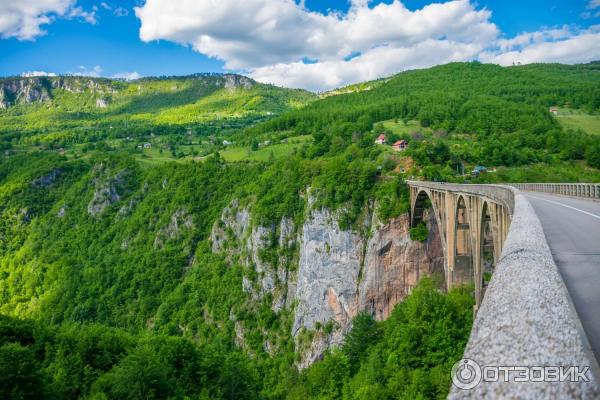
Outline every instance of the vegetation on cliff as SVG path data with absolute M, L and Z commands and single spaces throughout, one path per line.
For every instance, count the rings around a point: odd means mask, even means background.
M 461 356 L 472 320 L 472 299 L 465 287 L 444 295 L 426 280 L 382 324 L 367 315 L 359 314 L 345 344 L 302 372 L 294 368 L 299 356 L 292 335 L 292 308 L 273 308 L 273 293 L 256 294 L 252 289 L 262 277 L 253 260 L 243 265 L 228 251 L 240 243 L 233 240 L 222 254 L 213 252 L 210 235 L 223 212 L 235 199 L 251 212 L 247 224 L 268 227 L 265 247 L 258 256 L 268 261 L 291 260 L 283 270 L 294 272 L 296 247 L 278 248 L 279 223 L 286 218 L 299 234 L 308 207 L 332 209 L 341 229 L 362 230 L 365 215 L 375 213 L 381 223 L 408 211 L 408 193 L 405 182 L 410 177 L 462 182 L 535 181 L 600 181 L 600 148 L 592 131 L 567 128 L 548 108 L 556 105 L 590 116 L 599 114 L 600 70 L 597 64 L 577 66 L 539 65 L 507 68 L 468 62 L 409 72 L 376 83 L 367 91 L 350 90 L 318 100 L 310 93 L 280 89 L 237 78 L 211 77 L 149 79 L 131 83 L 77 78 L 52 78 L 38 89 L 49 98 L 30 102 L 4 95 L 11 106 L 0 112 L 0 281 L 0 331 L 0 396 L 10 398 L 112 398 L 335 399 L 444 397 L 448 391 L 451 365 Z M 373 142 L 383 132 L 389 144 L 402 138 L 410 145 L 401 153 Z M 428 231 L 421 226 L 410 233 L 414 240 L 427 240 Z M 470 177 L 474 165 L 487 165 L 488 173 Z M 336 327 L 333 321 L 316 329 L 325 334 Z M 248 259 L 248 248 L 235 249 Z M 229 239 L 234 233 L 222 227 Z

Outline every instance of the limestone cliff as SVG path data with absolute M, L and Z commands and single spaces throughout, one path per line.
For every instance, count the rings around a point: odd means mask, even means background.
M 0 79 L 0 109 L 5 109 L 14 105 L 21 104 L 27 104 L 43 102 L 52 100 L 55 90 L 61 90 L 73 93 L 82 93 L 87 92 L 95 96 L 100 96 L 109 94 L 115 92 L 110 80 L 99 78 L 75 77 L 25 77 Z M 104 97 L 99 97 L 96 103 L 98 107 L 107 107 L 107 101 Z
M 273 294 L 273 309 L 279 312 L 282 308 L 294 307 L 291 334 L 301 355 L 298 367 L 303 368 L 320 358 L 328 348 L 342 344 L 345 335 L 351 328 L 352 319 L 361 311 L 369 312 L 378 320 L 386 319 L 396 304 L 404 299 L 421 278 L 443 270 L 443 254 L 439 232 L 433 218 L 429 221 L 430 235 L 425 244 L 410 240 L 408 215 L 404 214 L 382 225 L 375 215 L 365 211 L 361 232 L 340 229 L 336 212 L 308 207 L 304 224 L 296 229 L 290 221 L 284 219 L 277 227 L 252 226 L 249 207 L 242 207 L 235 200 L 223 213 L 220 219 L 214 226 L 211 236 L 214 252 L 227 252 L 229 259 L 240 259 L 244 265 L 254 271 L 246 276 L 256 276 L 253 282 L 250 278 L 244 278 L 244 289 L 258 299 L 268 293 Z M 262 253 L 275 250 L 279 257 L 265 259 Z M 295 249 L 294 255 L 282 250 Z

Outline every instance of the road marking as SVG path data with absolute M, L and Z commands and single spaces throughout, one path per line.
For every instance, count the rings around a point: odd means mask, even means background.
M 574 207 L 563 204 L 562 203 L 546 199 L 531 195 L 527 195 L 527 196 L 532 197 L 536 199 L 544 201 L 561 206 L 567 208 L 583 213 L 598 219 L 600 220 L 600 216 Z

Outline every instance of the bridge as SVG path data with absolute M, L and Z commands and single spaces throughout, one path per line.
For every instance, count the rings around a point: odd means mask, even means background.
M 586 375 L 589 381 L 543 382 L 518 382 L 519 375 L 511 371 L 506 382 L 501 379 L 493 382 L 485 379 L 471 390 L 464 390 L 453 385 L 449 398 L 600 398 L 599 371 L 594 351 L 599 349 L 600 329 L 600 184 L 552 184 L 470 185 L 409 181 L 411 200 L 411 226 L 415 226 L 433 217 L 439 226 L 445 259 L 445 281 L 447 289 L 466 283 L 474 283 L 476 316 L 464 356 L 481 366 L 544 367 L 590 367 Z

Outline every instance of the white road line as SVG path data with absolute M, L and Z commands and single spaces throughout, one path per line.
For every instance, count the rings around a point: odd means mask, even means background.
M 583 213 L 598 219 L 600 220 L 600 216 L 577 208 L 560 203 L 555 201 L 549 200 L 528 194 L 527 196 L 530 197 L 540 200 L 544 201 L 561 206 L 567 208 Z

